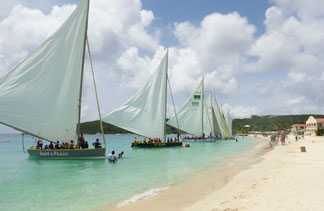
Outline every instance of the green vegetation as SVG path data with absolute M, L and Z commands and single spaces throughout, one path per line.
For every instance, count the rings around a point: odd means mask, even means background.
M 318 115 L 309 114 L 305 115 L 276 115 L 258 116 L 254 115 L 250 118 L 240 119 L 233 119 L 233 129 L 234 133 L 242 133 L 246 132 L 244 129 L 244 125 L 250 125 L 250 131 L 274 131 L 285 130 L 290 129 L 293 124 L 305 124 L 309 116 L 313 116 L 316 118 L 324 118 L 324 115 Z M 100 133 L 99 121 L 93 121 L 89 122 L 81 123 L 80 128 L 81 133 L 88 134 L 93 134 Z M 105 134 L 112 134 L 121 133 L 119 134 L 130 133 L 125 130 L 107 123 L 103 123 L 103 125 Z M 176 134 L 177 129 L 168 125 L 167 124 L 166 129 L 167 134 Z M 324 131 L 317 131 L 320 133 L 324 133 Z
M 80 132 L 84 134 L 92 134 L 101 133 L 100 129 L 100 125 L 99 120 L 94 121 L 86 122 L 80 124 Z M 116 134 L 118 133 L 120 134 L 131 133 L 123 129 L 107 123 L 103 122 L 104 133 L 107 134 Z M 168 125 L 166 125 L 166 133 L 169 134 L 175 134 L 177 133 L 177 129 Z
M 293 124 L 305 124 L 309 116 L 313 116 L 316 118 L 324 118 L 324 115 L 323 115 L 304 114 L 306 115 L 276 115 L 258 116 L 254 115 L 250 118 L 240 119 L 234 119 L 233 122 L 233 131 L 236 133 L 241 133 L 245 132 L 244 129 L 244 125 L 250 125 L 250 131 L 273 131 L 286 130 L 291 128 Z
M 319 136 L 323 136 L 324 134 L 324 129 L 319 129 L 316 131 L 316 135 Z

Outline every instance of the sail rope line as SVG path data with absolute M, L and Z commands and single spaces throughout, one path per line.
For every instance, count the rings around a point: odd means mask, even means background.
M 210 120 L 208 108 L 207 104 L 205 103 L 206 112 L 208 120 L 211 130 L 211 133 L 213 131 L 213 127 L 211 121 Z
M 88 52 L 90 63 L 92 74 L 93 81 L 95 93 L 96 98 L 97 106 L 99 117 L 100 127 L 103 138 L 103 141 L 106 148 L 106 142 L 104 134 L 103 125 L 101 115 L 99 101 L 97 91 L 95 77 L 93 67 L 92 58 L 89 45 L 88 37 L 87 36 L 86 40 Z
M 26 153 L 25 151 L 24 140 L 24 135 L 26 134 L 22 133 L 22 144 L 23 152 Z
M 172 101 L 175 114 L 175 116 L 177 124 L 178 133 L 180 134 L 180 138 L 182 139 L 182 135 L 180 131 L 180 128 L 178 119 L 177 115 L 174 101 L 171 87 L 169 77 L 167 77 L 167 79 L 169 86 L 170 93 Z

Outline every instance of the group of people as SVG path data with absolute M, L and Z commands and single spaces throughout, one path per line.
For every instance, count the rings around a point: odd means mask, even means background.
M 155 139 L 147 138 L 149 139 L 144 138 L 143 141 L 137 141 L 136 136 L 133 140 L 133 143 L 161 143 L 161 139 L 159 138 L 153 138 Z M 168 137 L 166 142 L 169 143 L 174 142 L 178 142 L 179 140 L 180 139 L 176 137 L 173 139 Z
M 109 162 L 115 163 L 117 160 L 117 156 L 115 155 L 115 151 L 112 151 L 110 155 L 109 153 L 108 159 L 108 163 Z M 118 155 L 118 159 L 122 158 L 124 156 L 124 152 L 122 150 Z
M 60 144 L 58 140 L 54 145 L 52 141 L 47 145 L 44 146 L 44 149 L 88 149 L 89 147 L 89 146 L 88 142 L 84 140 L 83 134 L 81 134 L 78 139 L 78 143 L 76 145 L 72 139 L 70 142 L 71 143 L 64 143 Z M 41 139 L 38 139 L 37 142 L 36 149 L 43 149 L 43 143 Z M 93 148 L 102 148 L 101 144 L 99 141 L 99 139 L 95 139 L 97 140 L 93 143 L 91 144 L 95 147 Z
M 283 146 L 284 144 L 285 146 L 286 140 L 289 137 L 284 133 L 280 133 L 282 134 L 272 134 L 270 137 L 270 142 L 269 142 L 271 149 L 273 146 L 274 145 L 278 145 L 279 140 Z

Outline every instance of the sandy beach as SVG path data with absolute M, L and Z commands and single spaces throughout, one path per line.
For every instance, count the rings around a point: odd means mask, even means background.
M 120 208 L 106 208 L 110 210 L 181 210 L 192 211 L 201 210 L 226 211 L 249 210 L 324 210 L 323 206 L 324 200 L 324 185 L 323 181 L 324 171 L 322 167 L 324 162 L 323 152 L 324 148 L 324 138 L 307 136 L 303 139 L 296 142 L 293 136 L 289 136 L 288 140 L 284 146 L 280 143 L 271 150 L 269 150 L 268 139 L 250 151 L 238 157 L 234 157 L 227 161 L 220 167 L 210 169 L 202 171 L 190 179 L 174 186 L 154 196 Z M 306 146 L 306 152 L 301 152 L 300 146 Z
M 184 210 L 190 205 L 192 205 L 198 201 L 203 200 L 207 196 L 215 191 L 220 189 L 230 182 L 233 176 L 237 175 L 240 172 L 247 169 L 252 165 L 261 161 L 262 155 L 270 150 L 269 147 L 268 141 L 263 141 L 251 150 L 243 154 L 226 159 L 221 165 L 216 167 L 199 171 L 199 172 L 192 177 L 177 184 L 173 185 L 168 189 L 160 192 L 156 195 L 146 198 L 122 207 L 106 207 L 101 210 L 114 210 L 118 211 L 139 210 Z

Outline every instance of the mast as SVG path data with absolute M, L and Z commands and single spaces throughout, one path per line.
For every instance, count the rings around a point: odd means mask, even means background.
M 164 128 L 164 134 L 163 141 L 166 142 L 166 121 L 167 105 L 167 89 L 168 73 L 168 49 L 167 47 L 166 64 L 166 77 L 165 92 L 166 90 L 165 95 L 165 107 L 164 122 L 163 126 Z
M 204 126 L 203 128 L 204 120 L 203 116 L 205 115 L 203 115 L 204 109 L 204 76 L 202 79 L 202 94 L 201 92 L 202 98 L 202 119 L 201 117 L 202 121 L 201 123 L 202 129 L 202 137 L 204 133 Z
M 88 26 L 89 10 L 90 0 L 88 0 L 88 5 L 86 19 L 86 25 L 84 39 L 83 51 L 82 62 L 81 76 L 80 85 L 79 103 L 78 105 L 79 113 L 78 117 L 77 132 L 76 130 L 77 138 L 80 134 L 80 128 L 81 110 L 82 92 L 83 82 L 84 64 L 85 59 L 86 45 L 87 36 Z
M 102 135 L 103 139 L 103 143 L 104 143 L 106 149 L 106 142 L 104 134 L 103 126 L 102 121 L 100 108 L 98 96 L 97 91 L 95 77 L 93 69 L 92 57 L 90 52 L 89 41 L 87 37 L 87 45 L 89 57 L 92 73 L 93 80 L 95 93 L 97 106 L 99 116 L 100 128 Z

